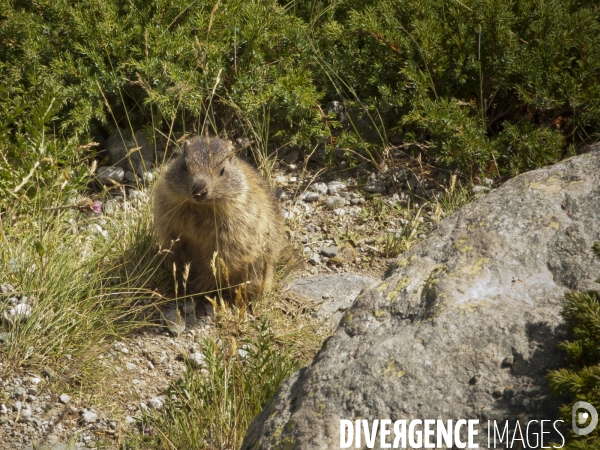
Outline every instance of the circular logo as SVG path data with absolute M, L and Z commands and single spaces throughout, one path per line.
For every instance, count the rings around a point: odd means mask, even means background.
M 588 434 L 594 430 L 598 423 L 598 414 L 595 408 L 590 403 L 582 401 L 574 403 L 572 410 L 572 426 L 574 433 L 581 436 Z M 591 421 L 586 427 L 582 428 L 579 425 L 585 424 L 591 415 Z M 588 412 L 577 412 L 582 409 Z

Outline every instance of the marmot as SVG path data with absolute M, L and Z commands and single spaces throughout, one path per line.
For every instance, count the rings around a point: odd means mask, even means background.
M 164 262 L 167 270 L 173 271 L 173 262 L 180 277 L 185 270 L 185 265 L 190 263 L 186 286 L 188 293 L 201 293 L 229 287 L 228 297 L 232 297 L 238 286 L 242 286 L 242 292 L 250 299 L 271 288 L 274 274 L 274 266 L 281 247 L 283 218 L 273 193 L 255 169 L 235 155 L 231 142 L 208 136 L 196 136 L 184 142 L 182 153 L 165 167 L 155 186 L 154 197 L 154 217 L 157 234 L 163 249 L 169 250 Z

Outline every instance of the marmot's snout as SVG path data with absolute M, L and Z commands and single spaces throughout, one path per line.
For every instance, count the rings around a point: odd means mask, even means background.
M 209 188 L 205 180 L 196 180 L 192 183 L 191 190 L 192 197 L 195 201 L 200 203 L 207 200 L 208 196 Z

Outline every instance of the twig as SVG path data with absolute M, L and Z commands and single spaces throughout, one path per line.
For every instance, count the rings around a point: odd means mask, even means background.
M 15 188 L 13 192 L 16 193 L 26 184 L 33 175 L 35 171 L 41 162 L 37 161 L 36 162 L 30 171 L 28 175 L 24 177 L 21 183 Z

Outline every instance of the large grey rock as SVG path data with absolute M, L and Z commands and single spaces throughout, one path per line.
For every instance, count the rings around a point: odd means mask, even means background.
M 329 274 L 294 280 L 290 286 L 289 291 L 311 300 L 315 306 L 316 316 L 322 319 L 330 321 L 331 325 L 337 325 L 343 314 L 351 305 L 363 288 L 376 281 L 372 278 L 350 274 Z
M 600 240 L 600 151 L 595 151 L 519 176 L 440 223 L 431 236 L 392 265 L 379 285 L 365 290 L 344 315 L 334 335 L 324 345 L 309 367 L 301 370 L 284 383 L 249 428 L 242 449 L 312 449 L 339 448 L 340 419 L 478 419 L 483 426 L 487 420 L 515 420 L 523 412 L 525 420 L 557 418 L 556 399 L 549 398 L 545 375 L 562 361 L 555 344 L 563 338 L 560 313 L 566 290 L 599 288 L 593 281 L 600 274 L 600 265 L 590 249 L 594 241 Z M 480 429 L 480 444 L 485 447 L 486 429 Z

